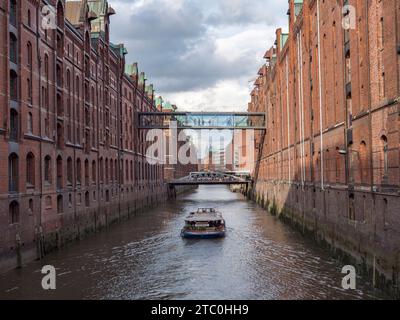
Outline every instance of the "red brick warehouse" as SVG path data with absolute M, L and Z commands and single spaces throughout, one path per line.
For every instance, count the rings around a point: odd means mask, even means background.
M 325 241 L 337 252 L 344 253 L 360 264 L 368 267 L 370 279 L 379 286 L 398 287 L 400 262 L 400 174 L 399 170 L 400 148 L 400 109 L 399 104 L 400 80 L 400 2 L 395 0 L 379 0 L 357 1 L 289 0 L 289 33 L 285 35 L 280 28 L 276 33 L 276 44 L 264 54 L 267 62 L 259 71 L 249 106 L 249 111 L 266 112 L 268 121 L 265 143 L 259 156 L 255 174 L 258 178 L 254 191 L 255 199 L 271 211 L 296 222 L 303 230 L 312 231 L 316 238 Z M 345 21 L 351 21 L 350 28 L 342 27 Z
M 116 13 L 105 0 L 65 1 L 34 1 L 0 0 L 0 140 L 0 269 L 5 270 L 20 264 L 24 261 L 40 257 L 45 251 L 116 221 L 140 208 L 164 198 L 165 193 L 163 165 L 151 165 L 146 161 L 144 140 L 145 132 L 139 132 L 135 121 L 137 112 L 155 110 L 153 85 L 146 85 L 145 74 L 138 71 L 137 64 L 125 65 L 126 50 L 123 44 L 115 45 L 109 41 L 110 16 Z M 45 5 L 54 7 L 56 28 L 48 29 L 42 27 L 43 19 L 49 16 Z

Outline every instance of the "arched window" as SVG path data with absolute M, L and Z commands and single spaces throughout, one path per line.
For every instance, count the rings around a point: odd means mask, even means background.
M 30 28 L 32 26 L 31 13 L 31 12 L 28 8 L 27 15 L 27 23 Z
M 52 172 L 51 157 L 47 155 L 44 160 L 44 176 L 45 182 L 50 183 L 52 182 Z
M 388 211 L 388 201 L 385 197 L 383 200 L 383 206 L 382 211 L 383 223 L 385 229 L 388 225 L 387 217 Z
M 57 210 L 58 214 L 62 214 L 63 213 L 63 209 L 64 205 L 63 204 L 63 197 L 62 195 L 58 195 L 57 198 Z
M 349 196 L 349 207 L 348 216 L 349 220 L 355 221 L 355 197 L 353 193 L 352 192 Z
M 91 46 L 90 35 L 89 37 L 89 32 L 86 32 L 85 35 L 85 51 L 88 53 L 90 53 Z
M 77 175 L 77 183 L 80 184 L 81 184 L 81 179 L 82 177 L 81 172 L 82 170 L 81 161 L 78 157 L 76 164 L 77 168 L 76 167 Z
M 62 29 L 64 28 L 64 11 L 63 6 L 61 1 L 58 1 L 57 6 L 57 26 Z
M 19 209 L 19 203 L 16 201 L 14 201 L 10 203 L 9 208 L 10 220 L 11 224 L 15 224 L 20 222 Z
M 28 205 L 29 213 L 32 214 L 34 210 L 34 206 L 33 199 L 29 199 Z
M 104 173 L 103 158 L 100 158 L 99 162 L 100 178 L 99 176 L 100 180 L 100 183 L 103 183 L 104 179 Z
M 62 69 L 60 65 L 58 63 L 56 66 L 56 78 L 58 87 L 62 87 L 63 85 L 63 80 Z
M 44 68 L 46 80 L 47 82 L 49 79 L 49 59 L 47 54 L 45 54 L 44 63 Z
M 86 192 L 85 195 L 85 205 L 86 207 L 90 207 L 90 197 L 89 192 Z
M 28 42 L 27 45 L 27 66 L 30 68 L 32 68 L 32 46 L 30 42 Z
M 18 140 L 19 132 L 19 117 L 18 113 L 15 109 L 11 109 L 10 112 L 10 140 L 12 141 L 16 141 Z
M 92 182 L 95 183 L 96 183 L 97 170 L 96 165 L 96 161 L 93 160 L 92 163 Z
M 63 149 L 64 147 L 64 131 L 63 127 L 61 123 L 57 123 L 57 148 L 59 149 Z
M 88 159 L 86 159 L 84 164 L 85 172 L 85 185 L 88 186 L 89 186 L 89 181 L 90 177 L 89 176 L 89 163 Z
M 117 183 L 118 179 L 118 164 L 117 160 L 115 160 L 114 165 L 114 171 L 113 175 L 114 173 L 114 178 Z M 121 169 L 122 171 L 122 168 Z
M 18 100 L 18 78 L 17 74 L 14 70 L 10 70 L 10 99 L 16 101 Z
M 30 103 L 32 103 L 32 84 L 30 78 L 28 78 L 27 81 L 27 101 Z
M 70 156 L 67 160 L 67 181 L 69 185 L 72 185 L 73 183 L 73 164 L 72 159 Z
M 63 161 L 61 156 L 58 156 L 57 159 L 57 189 L 60 190 L 63 188 Z
M 388 141 L 386 136 L 384 134 L 381 138 L 382 150 L 382 171 L 383 177 L 382 175 L 383 183 L 387 183 L 388 175 Z
M 10 11 L 9 15 L 10 23 L 14 26 L 16 27 L 17 25 L 17 4 L 16 0 L 10 0 Z
M 109 180 L 109 170 L 108 159 L 106 159 L 105 162 L 105 183 L 108 184 Z
M 28 187 L 34 187 L 35 185 L 35 158 L 33 154 L 33 153 L 29 152 L 26 159 L 26 167 L 27 177 L 26 182 Z
M 18 63 L 18 49 L 17 40 L 16 36 L 12 33 L 10 33 L 10 40 L 9 51 L 10 61 L 16 64 Z
M 113 160 L 110 160 L 110 179 L 112 183 L 113 183 L 115 179 L 114 174 L 114 164 Z
M 127 159 L 126 161 L 125 168 L 126 178 L 127 182 L 129 179 L 129 163 Z
M 363 184 L 367 184 L 368 182 L 368 166 L 367 147 L 365 141 L 363 141 L 360 143 L 359 152 L 359 164 L 360 182 Z
M 18 190 L 18 186 L 19 166 L 19 161 L 18 156 L 14 153 L 12 153 L 9 157 L 9 163 L 8 161 L 9 167 L 8 166 L 9 184 L 9 191 L 12 192 L 17 192 Z

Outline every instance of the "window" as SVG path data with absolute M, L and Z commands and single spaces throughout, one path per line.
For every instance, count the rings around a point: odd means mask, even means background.
M 101 157 L 99 161 L 100 179 L 100 183 L 103 183 L 104 179 L 103 181 L 104 177 L 104 173 L 103 160 Z
M 108 159 L 106 159 L 105 162 L 105 180 L 106 184 L 108 184 L 109 178 L 109 172 Z
M 359 148 L 359 166 L 360 178 L 360 182 L 363 184 L 367 184 L 368 182 L 368 175 L 369 177 L 368 166 L 367 147 L 365 141 L 362 141 Z
M 14 153 L 12 153 L 9 157 L 9 165 L 8 169 L 9 179 L 9 191 L 12 192 L 17 192 L 18 190 L 18 179 L 19 169 L 18 171 L 19 161 L 18 156 Z
M 33 199 L 29 199 L 28 205 L 29 213 L 32 214 L 33 214 L 34 208 L 34 206 Z
M 354 221 L 355 221 L 355 201 L 354 194 L 350 194 L 349 197 L 349 207 L 348 216 L 349 220 Z
M 19 203 L 16 201 L 14 201 L 10 203 L 9 207 L 9 211 L 11 224 L 14 224 L 19 223 L 20 219 L 19 212 Z
M 113 184 L 115 178 L 114 177 L 114 165 L 112 160 L 110 160 L 110 179 Z
M 18 100 L 18 78 L 17 74 L 14 70 L 10 70 L 10 99 L 16 101 Z
M 30 42 L 28 42 L 27 45 L 27 63 L 28 67 L 32 68 L 32 46 Z
M 46 210 L 48 210 L 52 208 L 52 200 L 51 196 L 46 196 L 45 201 L 45 206 Z
M 348 162 L 349 160 L 348 169 L 348 175 L 349 183 L 354 183 L 354 155 L 353 144 L 351 141 L 348 145 Z
M 67 180 L 68 184 L 72 185 L 73 183 L 73 168 L 72 159 L 69 157 L 67 160 Z
M 52 173 L 51 162 L 51 158 L 50 156 L 46 156 L 44 162 L 44 176 L 45 182 L 50 183 L 52 182 Z
M 30 28 L 32 25 L 31 16 L 31 12 L 32 11 L 28 10 L 27 15 L 27 23 Z
M 30 78 L 28 78 L 27 81 L 27 101 L 30 103 L 32 103 L 32 86 Z
M 387 217 L 388 213 L 388 201 L 385 197 L 383 200 L 383 206 L 382 210 L 383 214 L 383 221 L 384 227 L 385 229 L 388 225 Z
M 81 184 L 81 179 L 82 177 L 81 172 L 82 174 L 81 170 L 82 172 L 81 160 L 79 159 L 77 159 L 77 164 L 76 162 L 77 169 L 76 167 L 77 173 L 77 183 L 80 184 Z
M 27 132 L 32 134 L 33 132 L 33 116 L 31 112 L 28 113 L 27 124 Z
M 89 162 L 86 158 L 84 166 L 85 168 L 85 185 L 88 186 L 89 186 Z
M 28 153 L 26 160 L 26 165 L 27 179 L 26 184 L 27 182 L 28 187 L 33 187 L 35 184 L 35 158 L 32 152 Z
M 60 190 L 63 188 L 63 161 L 61 156 L 58 156 L 57 161 L 57 189 Z
M 17 64 L 18 51 L 17 44 L 17 40 L 16 36 L 12 33 L 10 33 L 10 45 L 9 49 L 10 61 L 16 64 Z
M 57 94 L 57 112 L 58 116 L 63 116 L 64 114 L 64 110 L 63 99 L 61 94 Z
M 60 65 L 58 64 L 57 63 L 56 70 L 56 75 L 57 85 L 58 87 L 62 87 L 63 85 L 62 69 Z
M 9 15 L 10 23 L 14 26 L 16 27 L 17 25 L 17 4 L 16 0 L 10 0 L 10 11 Z
M 62 29 L 64 26 L 64 10 L 61 2 L 59 1 L 57 5 L 57 26 Z
M 18 140 L 19 126 L 19 118 L 18 113 L 15 109 L 11 109 L 10 114 L 10 140 L 12 141 L 16 141 Z
M 127 182 L 129 179 L 129 163 L 127 159 L 126 161 L 125 169 L 126 177 Z
M 89 192 L 86 192 L 85 195 L 85 205 L 86 207 L 90 207 L 90 199 Z
M 96 162 L 94 161 L 92 161 L 92 182 L 95 183 L 96 183 L 96 174 L 97 176 L 96 172 L 97 174 L 96 169 Z
M 58 214 L 62 214 L 63 212 L 63 197 L 62 195 L 58 195 L 57 200 L 57 210 Z
M 382 159 L 383 163 L 383 183 L 385 183 L 387 182 L 388 174 L 388 142 L 387 137 L 383 135 L 381 138 L 382 147 L 383 155 Z
M 57 148 L 59 149 L 63 149 L 64 145 L 64 130 L 62 125 L 60 124 L 62 123 L 57 123 Z
M 49 59 L 47 54 L 45 55 L 44 64 L 44 68 L 46 80 L 47 82 L 49 79 Z

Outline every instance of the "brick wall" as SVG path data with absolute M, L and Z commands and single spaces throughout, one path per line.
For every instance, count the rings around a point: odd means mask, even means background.
M 147 90 L 144 81 L 140 82 L 138 71 L 125 73 L 125 47 L 109 43 L 109 11 L 99 12 L 93 17 L 83 2 L 49 1 L 58 14 L 57 28 L 45 31 L 41 26 L 44 1 L 15 1 L 15 19 L 12 19 L 13 0 L 0 2 L 0 120 L 0 270 L 5 270 L 40 256 L 51 249 L 121 219 L 139 209 L 164 199 L 165 190 L 162 165 L 148 165 L 145 153 L 144 135 L 137 128 L 135 120 L 137 111 L 150 111 L 154 109 L 152 90 Z M 11 73 L 16 75 L 17 94 L 14 98 L 10 93 L 12 85 Z
M 356 10 L 356 28 L 346 32 L 342 26 L 342 8 L 346 3 L 342 1 L 322 1 L 311 0 L 304 1 L 301 13 L 295 18 L 293 1 L 290 1 L 289 35 L 283 34 L 281 29 L 277 30 L 276 45 L 266 52 L 267 63 L 261 68 L 249 105 L 249 111 L 266 111 L 268 124 L 264 147 L 258 157 L 260 162 L 257 183 L 253 190 L 254 198 L 271 211 L 296 222 L 304 230 L 311 230 L 318 238 L 327 242 L 336 250 L 344 252 L 370 271 L 369 276 L 377 285 L 397 290 L 400 264 L 400 217 L 399 176 L 400 108 L 398 104 L 399 90 L 399 23 L 400 4 L 394 0 L 347 1 Z

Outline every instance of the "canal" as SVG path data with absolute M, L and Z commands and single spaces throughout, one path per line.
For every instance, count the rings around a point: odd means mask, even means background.
M 281 299 L 371 299 L 380 297 L 364 280 L 358 278 L 356 291 L 346 291 L 341 288 L 341 265 L 311 241 L 266 212 L 256 204 L 248 201 L 240 194 L 231 193 L 226 186 L 202 186 L 195 190 L 180 197 L 175 201 L 138 214 L 127 221 L 49 255 L 42 262 L 32 262 L 23 268 L 0 275 L 0 299 Z M 222 211 L 227 222 L 228 230 L 226 238 L 215 240 L 184 240 L 179 236 L 186 214 L 199 207 L 215 207 Z M 45 292 L 41 287 L 41 265 L 54 265 L 57 271 L 57 290 Z

